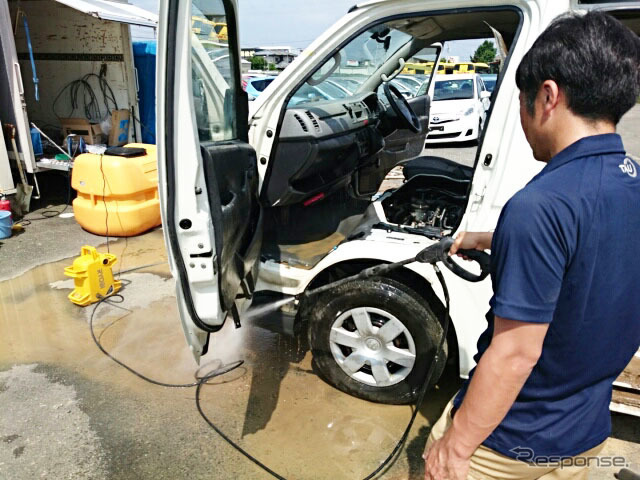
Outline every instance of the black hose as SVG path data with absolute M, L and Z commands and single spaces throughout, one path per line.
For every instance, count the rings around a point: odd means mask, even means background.
M 196 387 L 195 400 L 198 411 L 202 417 L 212 429 L 228 443 L 255 464 L 279 480 L 286 480 L 241 447 L 231 439 L 207 417 L 202 408 L 200 402 L 200 395 L 202 386 L 206 384 L 209 380 L 227 373 L 241 366 L 245 360 L 238 360 L 228 364 L 224 364 L 210 372 L 202 376 L 196 376 L 196 381 L 182 384 L 174 384 L 158 381 L 138 372 L 109 353 L 101 344 L 95 333 L 93 324 L 97 310 L 103 303 L 112 304 L 122 303 L 124 297 L 120 294 L 115 294 L 108 297 L 102 298 L 94 307 L 89 320 L 90 334 L 95 344 L 102 353 L 116 363 L 137 377 L 151 384 L 168 388 L 187 388 Z M 129 272 L 142 269 L 158 264 L 152 264 L 132 268 L 125 271 Z M 119 299 L 119 302 L 111 302 L 112 299 Z
M 414 411 L 408 424 L 402 436 L 394 448 L 384 461 L 376 469 L 362 480 L 369 480 L 373 478 L 389 464 L 400 450 L 406 440 L 424 400 L 430 382 L 443 349 L 444 343 L 447 337 L 450 320 L 449 313 L 450 306 L 449 295 L 445 280 L 439 268 L 434 264 L 434 269 L 442 287 L 445 299 L 445 309 L 443 323 L 443 330 L 442 335 L 437 347 L 435 355 L 427 372 L 425 378 L 423 385 L 418 397 Z
M 106 73 L 101 67 L 100 74 L 90 73 L 85 75 L 79 79 L 70 82 L 61 89 L 53 101 L 52 108 L 53 112 L 56 117 L 61 118 L 56 111 L 56 105 L 61 96 L 68 90 L 70 103 L 72 110 L 66 117 L 72 116 L 73 112 L 82 107 L 84 115 L 88 120 L 99 121 L 110 114 L 110 102 L 116 111 L 119 108 L 113 91 L 105 77 Z M 106 111 L 105 117 L 102 114 L 98 98 L 95 92 L 89 81 L 92 77 L 96 77 Z M 82 103 L 78 99 L 82 98 Z
M 227 373 L 241 366 L 245 361 L 239 360 L 222 366 L 200 377 L 196 377 L 196 381 L 182 384 L 171 384 L 153 379 L 136 371 L 109 353 L 100 343 L 95 334 L 93 324 L 96 312 L 103 303 L 119 304 L 125 299 L 121 294 L 115 294 L 108 297 L 102 298 L 94 307 L 89 320 L 90 333 L 95 344 L 103 354 L 139 378 L 151 384 L 168 388 L 187 388 L 196 387 L 195 398 L 196 406 L 199 413 L 209 426 L 229 444 L 249 460 L 278 480 L 288 480 L 270 468 L 241 447 L 230 438 L 206 416 L 201 406 L 200 399 L 201 389 L 210 379 Z M 445 309 L 443 323 L 443 332 L 437 347 L 436 352 L 427 372 L 411 418 L 401 437 L 393 449 L 381 464 L 362 480 L 369 480 L 373 478 L 389 465 L 401 449 L 407 438 L 424 400 L 430 382 L 441 355 L 447 337 L 450 320 L 449 314 L 450 306 L 450 298 L 445 280 L 439 268 L 434 263 L 434 269 L 442 287 L 445 299 Z M 124 272 L 129 272 L 153 266 L 158 264 L 152 264 L 131 268 Z M 110 300 L 118 297 L 119 302 L 110 302 Z
M 202 417 L 212 429 L 226 441 L 230 445 L 243 455 L 249 460 L 268 473 L 279 480 L 286 480 L 286 478 L 280 475 L 261 462 L 233 441 L 219 428 L 208 418 L 202 409 L 200 402 L 200 393 L 202 385 L 207 382 L 197 382 L 195 400 L 198 411 Z

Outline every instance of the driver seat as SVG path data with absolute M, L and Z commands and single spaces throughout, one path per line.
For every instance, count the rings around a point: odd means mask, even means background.
M 409 161 L 404 165 L 403 174 L 406 181 L 418 175 L 442 176 L 450 178 L 458 181 L 471 182 L 473 175 L 473 168 L 463 165 L 442 157 L 432 156 L 422 156 Z

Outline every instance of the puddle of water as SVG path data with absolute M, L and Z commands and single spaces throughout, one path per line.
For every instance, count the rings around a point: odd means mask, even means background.
M 233 438 L 283 474 L 297 478 L 355 478 L 372 471 L 394 446 L 411 414 L 411 407 L 378 405 L 362 401 L 333 389 L 313 373 L 311 357 L 303 338 L 285 336 L 247 322 L 237 331 L 230 321 L 210 339 L 210 353 L 202 358 L 203 372 L 209 366 L 244 358 L 244 366 L 202 389 L 202 404 L 205 412 Z M 0 283 L 0 336 L 4 345 L 0 350 L 0 369 L 16 364 L 46 364 L 68 369 L 94 382 L 100 382 L 119 394 L 141 398 L 168 419 L 176 416 L 176 409 L 193 413 L 181 428 L 185 438 L 195 438 L 213 459 L 221 442 L 200 420 L 193 404 L 194 390 L 165 389 L 145 383 L 101 354 L 90 338 L 87 321 L 94 306 L 83 308 L 73 305 L 66 297 L 72 284 L 62 273 L 71 260 L 40 266 L 14 279 Z M 105 348 L 115 356 L 142 373 L 163 382 L 184 383 L 192 381 L 197 367 L 186 345 L 179 322 L 173 288 L 167 264 L 122 275 L 123 279 L 132 281 L 121 290 L 125 300 L 120 304 L 102 304 L 96 315 L 96 332 Z M 165 257 L 161 235 L 130 239 L 126 248 L 123 241 L 111 245 L 111 252 L 125 256 L 123 269 L 155 262 Z M 441 393 L 433 404 L 434 417 L 450 395 Z M 406 470 L 407 461 L 403 458 L 394 469 Z M 145 423 L 137 419 L 137 426 L 144 435 Z M 419 417 L 418 426 L 426 425 Z M 190 464 L 185 456 L 185 469 Z
M 96 373 L 92 364 L 104 369 L 106 364 L 113 368 L 114 364 L 100 353 L 90 339 L 87 322 L 95 306 L 77 307 L 66 298 L 74 282 L 63 274 L 64 267 L 70 265 L 73 258 L 39 266 L 18 277 L 0 283 L 0 336 L 3 340 L 3 347 L 0 351 L 0 364 L 7 365 L 22 363 L 43 363 L 56 364 L 92 374 Z M 114 346 L 120 338 L 119 350 L 134 353 L 143 358 L 153 357 L 153 352 L 139 346 L 147 344 L 152 346 L 158 337 L 168 342 L 160 356 L 167 359 L 166 368 L 176 370 L 191 377 L 195 364 L 184 347 L 184 341 L 179 326 L 173 293 L 174 285 L 166 264 L 146 269 L 142 272 L 125 273 L 122 278 L 132 283 L 122 289 L 126 302 L 116 306 L 103 304 L 98 311 L 96 326 L 97 333 L 110 322 L 132 318 L 135 322 L 119 321 L 117 329 L 115 325 L 103 336 L 107 343 L 110 339 L 109 335 L 113 332 L 115 340 L 108 346 Z M 159 262 L 166 258 L 161 233 L 153 232 L 148 235 L 110 243 L 109 250 L 120 258 L 114 267 L 114 274 L 123 269 Z M 177 352 L 183 352 L 179 363 L 184 364 L 182 369 L 175 369 Z M 137 316 L 148 318 L 142 327 Z M 106 252 L 106 245 L 98 249 Z

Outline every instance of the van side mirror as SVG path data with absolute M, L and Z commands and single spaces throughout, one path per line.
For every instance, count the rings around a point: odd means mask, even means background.
M 483 99 L 489 99 L 491 96 L 491 92 L 485 90 L 480 93 L 480 98 Z

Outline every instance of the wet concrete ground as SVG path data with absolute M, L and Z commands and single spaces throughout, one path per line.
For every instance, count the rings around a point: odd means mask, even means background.
M 101 354 L 91 340 L 87 323 L 93 307 L 79 308 L 65 299 L 73 283 L 61 273 L 72 259 L 44 264 L 0 285 L 0 479 L 66 478 L 123 479 L 269 478 L 212 431 L 196 411 L 193 389 L 168 389 L 143 382 Z M 243 358 L 245 365 L 203 387 L 202 404 L 205 413 L 233 439 L 285 477 L 299 479 L 361 479 L 379 463 L 393 447 L 409 419 L 412 407 L 379 405 L 355 399 L 328 386 L 315 375 L 304 339 L 276 333 L 277 328 L 254 321 L 236 330 L 230 322 L 212 338 L 209 354 L 203 358 L 203 371 Z M 179 325 L 171 277 L 165 264 L 123 274 L 122 304 L 102 304 L 96 314 L 96 333 L 108 351 L 141 372 L 163 382 L 192 382 L 197 366 L 190 356 Z M 418 479 L 423 477 L 423 464 L 420 457 L 430 426 L 460 383 L 449 373 L 423 405 L 404 451 L 381 479 Z M 120 240 L 110 245 L 110 251 L 124 258 L 126 268 L 166 261 L 160 229 L 128 241 Z M 640 419 L 615 415 L 610 453 L 640 460 Z M 594 470 L 591 479 L 610 479 L 612 471 Z
M 0 285 L 2 349 L 0 353 L 0 478 L 269 478 L 228 446 L 205 423 L 195 409 L 193 389 L 169 389 L 146 384 L 102 355 L 90 340 L 87 321 L 93 307 L 78 308 L 66 299 L 72 285 L 61 273 L 70 260 L 43 265 Z M 326 385 L 313 373 L 309 354 L 303 340 L 285 336 L 251 324 L 235 331 L 231 322 L 214 339 L 203 363 L 212 368 L 223 362 L 244 359 L 245 365 L 203 388 L 202 402 L 205 412 L 234 439 L 287 478 L 358 478 L 373 470 L 391 448 L 409 419 L 411 408 L 376 405 L 350 397 Z M 190 383 L 197 368 L 186 347 L 177 317 L 173 287 L 167 266 L 163 265 L 121 275 L 129 284 L 123 288 L 124 303 L 101 306 L 96 315 L 96 327 L 106 348 L 134 368 L 163 382 Z M 418 479 L 421 466 L 420 453 L 428 430 L 426 417 L 420 414 L 407 454 L 403 454 L 384 478 L 406 478 L 408 472 Z M 165 258 L 160 230 L 129 240 L 125 255 L 130 266 L 149 264 Z M 433 421 L 455 388 L 455 384 L 436 393 L 423 412 Z M 125 246 L 123 240 L 110 247 L 118 255 Z

